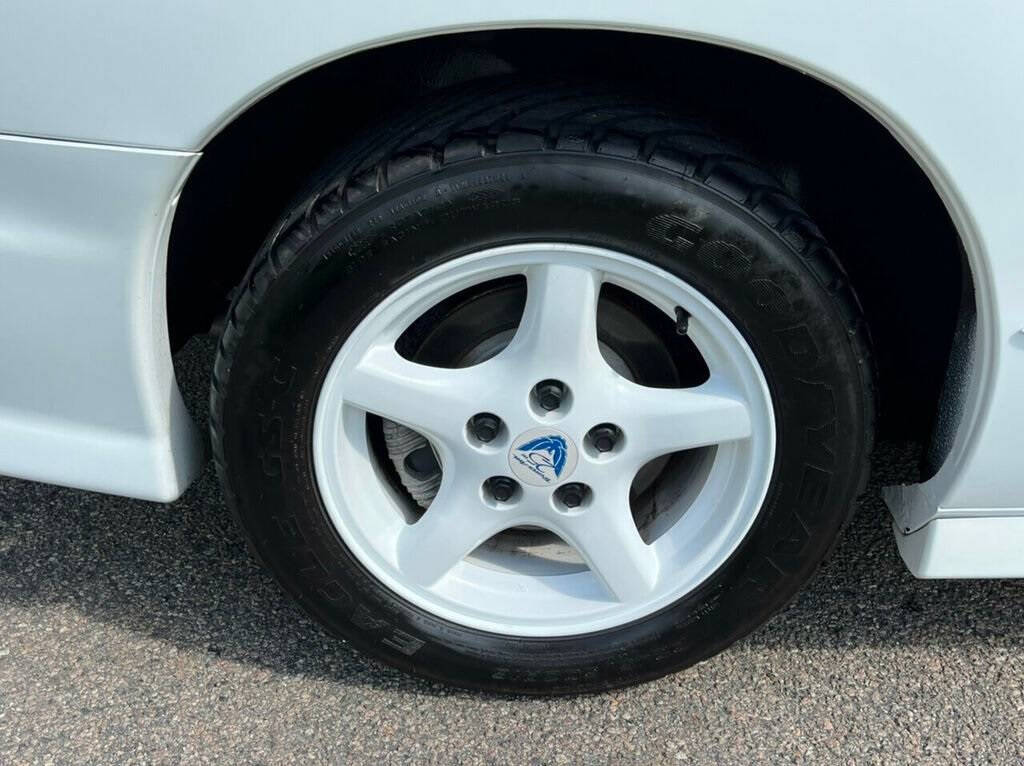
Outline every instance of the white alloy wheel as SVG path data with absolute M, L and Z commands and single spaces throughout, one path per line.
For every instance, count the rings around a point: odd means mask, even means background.
M 515 636 L 567 636 L 614 628 L 654 613 L 696 588 L 728 559 L 753 524 L 769 486 L 775 457 L 775 423 L 769 389 L 757 360 L 736 326 L 700 292 L 666 271 L 630 255 L 576 244 L 534 243 L 485 250 L 435 266 L 388 295 L 351 333 L 329 368 L 316 408 L 312 448 L 316 481 L 331 523 L 360 563 L 394 593 L 438 617 L 471 628 Z M 526 279 L 526 299 L 521 320 L 510 342 L 484 361 L 457 369 L 410 362 L 395 348 L 399 338 L 418 318 L 445 299 L 476 284 L 516 275 Z M 598 341 L 596 318 L 602 284 L 614 285 L 646 300 L 669 317 L 687 317 L 686 332 L 711 372 L 705 383 L 684 389 L 640 386 L 621 373 Z M 404 425 L 427 438 L 441 467 L 440 488 L 424 513 L 412 514 L 374 450 L 368 431 L 368 413 Z M 681 473 L 668 502 L 639 526 L 631 501 L 631 488 L 642 469 L 656 459 L 687 450 L 696 456 Z M 517 547 L 485 545 L 509 530 L 548 530 L 579 556 L 556 554 L 552 566 L 541 566 Z M 478 440 L 469 425 L 477 413 L 495 414 L 502 424 L 492 441 Z M 614 446 L 605 452 L 594 447 L 592 429 L 604 423 L 617 427 Z M 551 410 L 538 402 L 537 385 L 546 381 L 558 382 L 562 397 Z M 495 492 L 489 482 L 495 476 L 511 481 L 506 491 Z

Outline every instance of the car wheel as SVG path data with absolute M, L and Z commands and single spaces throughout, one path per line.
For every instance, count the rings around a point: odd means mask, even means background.
M 708 657 L 763 623 L 798 591 L 829 552 L 865 480 L 872 425 L 872 388 L 864 323 L 844 273 L 816 227 L 770 173 L 723 140 L 657 104 L 639 104 L 605 90 L 492 84 L 434 101 L 350 152 L 276 227 L 233 302 L 216 358 L 212 397 L 213 446 L 228 498 L 258 555 L 311 616 L 362 650 L 403 669 L 457 685 L 508 692 L 559 693 L 608 688 L 655 677 Z

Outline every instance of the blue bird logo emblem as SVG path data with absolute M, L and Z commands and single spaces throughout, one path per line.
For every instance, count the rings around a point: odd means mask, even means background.
M 519 457 L 519 462 L 524 464 L 533 471 L 546 480 L 559 477 L 564 469 L 567 461 L 568 449 L 565 438 L 559 435 L 548 435 L 532 439 L 516 447 L 516 451 L 523 454 Z M 551 477 L 546 473 L 551 472 Z

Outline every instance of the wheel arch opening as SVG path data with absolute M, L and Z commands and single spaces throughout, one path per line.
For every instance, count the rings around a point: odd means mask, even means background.
M 716 45 L 644 33 L 571 29 L 513 29 L 444 35 L 391 44 L 327 62 L 292 79 L 249 106 L 209 140 L 180 197 L 170 237 L 167 274 L 167 303 L 170 338 L 175 349 L 194 334 L 206 332 L 226 310 L 232 292 L 276 220 L 329 159 L 359 135 L 431 92 L 476 79 L 506 74 L 609 81 L 672 101 L 683 111 L 703 117 L 743 144 L 770 166 L 823 230 L 846 269 L 861 302 L 873 339 L 879 386 L 879 434 L 884 438 L 914 440 L 928 445 L 918 472 L 905 480 L 918 482 L 934 474 L 950 450 L 964 402 L 969 354 L 963 353 L 975 332 L 975 289 L 959 234 L 934 185 L 917 162 L 880 121 L 833 86 L 765 57 Z

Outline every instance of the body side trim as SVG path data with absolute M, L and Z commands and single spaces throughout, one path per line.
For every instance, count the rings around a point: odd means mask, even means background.
M 174 203 L 197 153 L 156 151 L 0 135 L 0 161 L 5 183 L 0 186 L 0 415 L 0 474 L 161 501 L 174 500 L 198 472 L 203 452 L 200 437 L 185 408 L 175 382 L 167 338 L 164 265 Z
M 1000 516 L 937 518 L 912 534 L 902 534 L 900 529 L 895 529 L 897 544 L 901 555 L 913 575 L 922 578 L 1024 578 L 1024 507 L 1014 516 Z

